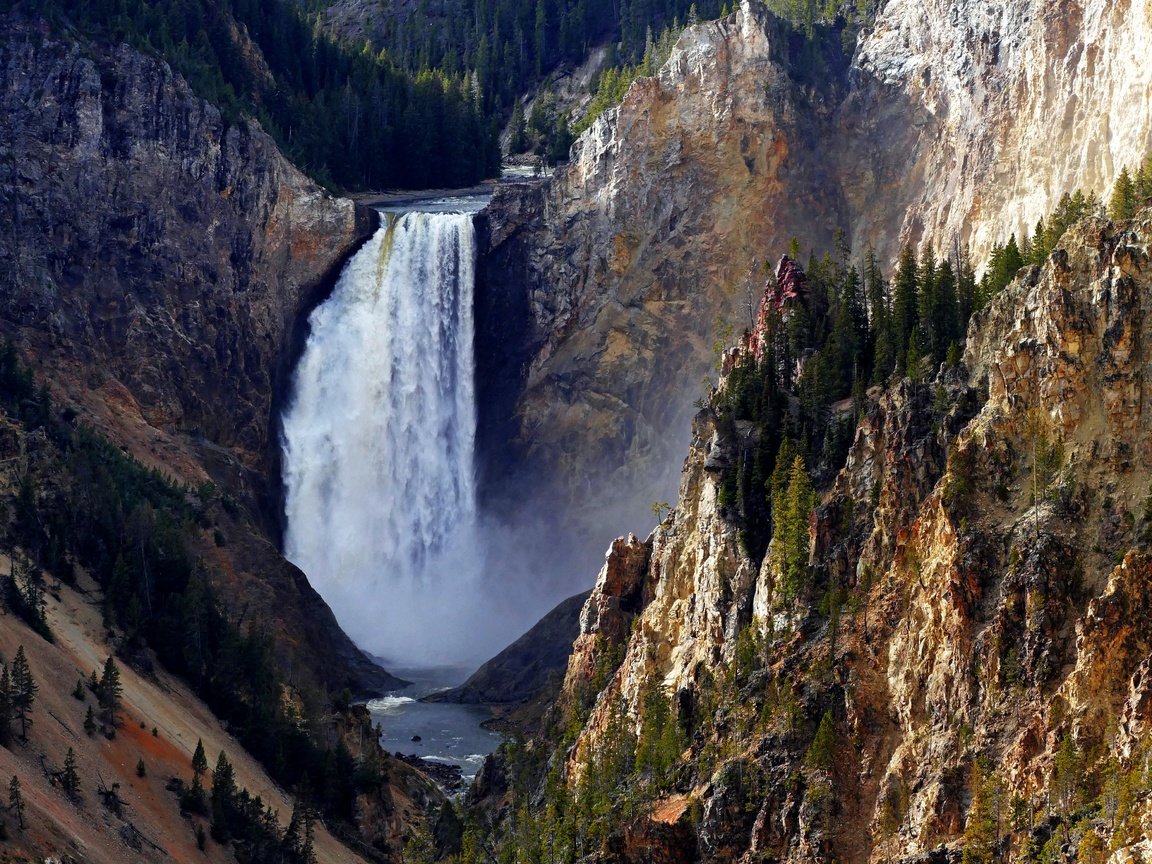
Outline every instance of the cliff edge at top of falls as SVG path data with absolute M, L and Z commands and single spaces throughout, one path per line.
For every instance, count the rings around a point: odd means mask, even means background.
M 277 456 L 274 409 L 288 382 L 296 327 L 351 249 L 373 230 L 373 213 L 323 191 L 289 163 L 254 122 L 226 123 L 217 109 L 200 99 L 167 65 L 123 45 L 112 49 L 49 38 L 35 25 L 8 16 L 0 21 L 0 282 L 0 335 L 15 342 L 58 401 L 145 465 L 194 488 L 210 480 L 259 515 Z M 231 510 L 220 542 L 207 542 L 203 554 L 220 566 L 220 586 L 239 608 L 263 609 L 293 663 L 332 687 L 379 688 L 393 681 L 355 648 L 297 569 L 286 563 L 262 528 L 274 520 Z
M 523 463 L 524 488 L 544 487 L 541 500 L 559 502 L 594 534 L 611 521 L 595 491 L 611 485 L 629 524 L 674 486 L 670 471 L 688 434 L 693 400 L 706 391 L 714 360 L 711 349 L 728 326 L 745 327 L 766 259 L 775 260 L 796 236 L 818 255 L 831 250 L 839 228 L 859 259 L 870 247 L 886 265 L 905 241 L 951 250 L 967 243 L 978 267 L 993 244 L 1030 228 L 1076 187 L 1103 195 L 1123 165 L 1136 166 L 1152 144 L 1152 7 L 1141 0 L 1011 0 L 1001 3 L 888 0 L 849 60 L 828 44 L 815 74 L 785 26 L 754 3 L 723 19 L 687 28 L 658 76 L 636 80 L 618 108 L 607 111 L 574 143 L 571 162 L 544 185 L 499 189 L 487 214 L 492 227 L 480 277 L 516 313 L 517 337 L 488 351 L 521 375 L 521 390 L 488 407 L 487 424 L 511 426 L 523 444 L 503 465 Z
M 647 540 L 617 540 L 584 610 L 554 729 L 570 788 L 618 802 L 604 843 L 612 861 L 959 861 L 1013 860 L 1070 849 L 1119 862 L 1138 859 L 1152 829 L 1150 622 L 1152 618 L 1152 459 L 1146 414 L 1152 389 L 1143 347 L 1152 336 L 1152 209 L 1130 223 L 1088 219 L 1069 231 L 1044 266 L 1029 268 L 972 323 L 962 365 L 921 384 L 906 379 L 872 395 L 844 467 L 824 493 L 808 524 L 810 584 L 797 594 L 783 588 L 775 545 L 759 566 L 743 551 L 739 524 L 721 501 L 717 454 L 732 446 L 710 407 L 699 412 L 675 507 Z M 549 779 L 539 813 L 557 801 L 557 782 Z M 635 764 L 618 748 L 635 734 Z

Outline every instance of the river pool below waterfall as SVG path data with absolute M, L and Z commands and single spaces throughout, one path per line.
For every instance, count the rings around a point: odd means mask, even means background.
M 414 756 L 460 768 L 466 785 L 474 778 L 486 756 L 497 748 L 501 740 L 501 735 L 482 727 L 482 723 L 492 717 L 491 711 L 482 706 L 424 702 L 418 701 L 423 697 L 460 684 L 472 670 L 442 667 L 433 669 L 391 669 L 394 673 L 413 683 L 407 687 L 366 703 L 374 722 L 381 727 L 381 746 L 388 752 Z

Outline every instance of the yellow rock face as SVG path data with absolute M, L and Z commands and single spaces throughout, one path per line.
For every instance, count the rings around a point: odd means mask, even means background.
M 647 540 L 639 610 L 622 654 L 569 757 L 569 778 L 579 778 L 620 713 L 639 731 L 646 693 L 657 687 L 679 707 L 697 706 L 735 664 L 741 630 L 762 633 L 761 676 L 711 707 L 716 716 L 681 718 L 696 730 L 683 757 L 695 785 L 685 796 L 701 811 L 695 837 L 715 861 L 749 860 L 751 852 L 789 861 L 888 861 L 969 843 L 972 765 L 979 756 L 1008 799 L 1062 815 L 1058 752 L 1072 746 L 1083 795 L 1110 762 L 1138 773 L 1152 742 L 1152 573 L 1148 415 L 1150 369 L 1138 349 L 1152 338 L 1152 212 L 1131 223 L 1087 220 L 1072 228 L 1045 267 L 1025 271 L 973 322 L 962 367 L 922 386 L 906 381 L 873 393 L 844 467 L 812 519 L 812 579 L 845 587 L 849 595 L 833 634 L 827 613 L 811 605 L 784 616 L 773 596 L 772 571 L 748 561 L 716 497 L 722 450 L 706 408 L 698 417 L 675 508 Z M 1121 828 L 1104 828 L 1103 842 L 1117 845 L 1116 862 L 1136 860 L 1149 825 L 1139 800 Z M 807 751 L 822 711 L 834 718 L 838 744 L 826 776 L 813 769 Z M 614 550 L 586 609 L 585 623 L 616 593 L 613 561 L 639 544 L 634 538 Z M 737 807 L 727 765 L 761 772 L 756 794 Z M 795 699 L 800 719 L 783 735 L 772 713 L 782 691 Z M 587 627 L 566 686 L 600 657 Z M 836 822 L 822 821 L 811 790 L 828 777 Z M 1027 831 L 1003 829 L 1009 859 L 1023 855 Z M 657 798 L 632 832 L 661 819 L 672 799 Z
M 890 0 L 858 46 L 847 75 L 816 74 L 789 65 L 786 34 L 771 17 L 746 5 L 724 20 L 690 27 L 656 77 L 636 81 L 618 108 L 605 112 L 573 146 L 571 163 L 553 177 L 536 212 L 519 210 L 516 195 L 498 196 L 495 209 L 524 232 L 525 272 L 511 275 L 530 290 L 536 345 L 517 412 L 536 479 L 581 522 L 602 526 L 603 507 L 588 502 L 588 489 L 609 485 L 631 525 L 656 495 L 669 496 L 694 401 L 705 392 L 714 372 L 713 344 L 732 344 L 749 321 L 748 296 L 758 297 L 764 262 L 786 251 L 793 236 L 818 255 L 831 249 L 839 228 L 858 256 L 871 247 L 886 264 L 904 243 L 931 244 L 938 252 L 967 244 L 979 264 L 993 244 L 1031 230 L 1065 193 L 1078 188 L 1104 195 L 1123 164 L 1134 166 L 1152 146 L 1152 16 L 1135 0 L 1013 0 L 1003 3 Z M 1118 393 L 1114 411 L 1130 410 L 1131 394 Z M 1066 348 L 1073 357 L 1081 348 L 1073 332 Z

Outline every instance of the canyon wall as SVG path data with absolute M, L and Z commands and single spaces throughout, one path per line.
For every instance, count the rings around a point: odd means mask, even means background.
M 110 51 L 50 40 L 33 25 L 8 23 L 0 47 L 0 81 L 5 139 L 0 276 L 7 287 L 0 311 L 5 332 L 52 370 L 53 385 L 124 434 L 146 462 L 153 447 L 178 447 L 180 437 L 228 449 L 244 468 L 259 467 L 272 440 L 271 402 L 289 372 L 290 333 L 324 279 L 372 229 L 373 214 L 322 190 L 290 164 L 254 122 L 226 120 L 165 64 L 123 46 Z M 157 453 L 151 459 L 187 481 L 203 473 L 174 453 Z
M 969 244 L 978 263 L 994 244 L 1033 230 L 1038 219 L 1052 211 L 1061 195 L 1079 188 L 1105 197 L 1123 166 L 1134 170 L 1152 146 L 1152 6 L 1142 0 L 1015 0 L 1003 3 L 888 0 L 871 31 L 860 41 L 852 66 L 857 85 L 842 109 L 840 172 L 852 214 L 851 233 L 857 249 L 871 243 L 891 260 L 902 242 L 932 243 L 938 251 L 956 242 Z
M 750 309 L 765 276 L 764 263 L 787 251 L 791 237 L 802 238 L 802 254 L 831 252 L 839 229 L 858 257 L 869 247 L 890 263 L 903 243 L 931 244 L 941 254 L 968 243 L 978 267 L 993 244 L 1032 227 L 1064 194 L 1079 187 L 1104 196 L 1123 164 L 1134 167 L 1152 147 L 1152 9 L 1144 2 L 1021 0 L 1000 4 L 890 1 L 857 44 L 851 63 L 828 44 L 814 53 L 760 6 L 747 4 L 727 18 L 687 28 L 659 75 L 635 82 L 618 108 L 607 111 L 575 142 L 571 162 L 540 188 L 527 184 L 499 189 L 488 214 L 494 231 L 481 275 L 522 306 L 528 325 L 497 353 L 520 374 L 521 392 L 509 408 L 489 406 L 490 422 L 516 432 L 520 442 L 502 463 L 521 465 L 525 488 L 569 513 L 597 549 L 607 544 L 604 525 L 640 529 L 651 501 L 670 496 L 693 409 L 715 371 L 714 347 L 750 324 Z M 593 492 L 608 486 L 615 490 L 610 506 Z
M 670 699 L 688 736 L 678 759 L 686 766 L 673 790 L 652 794 L 624 824 L 623 860 L 705 860 L 953 860 L 962 844 L 993 843 L 1010 858 L 1050 842 L 1075 848 L 1091 833 L 1124 861 L 1152 828 L 1144 760 L 1152 727 L 1147 662 L 1152 604 L 1152 455 L 1146 431 L 1152 372 L 1143 346 L 1152 338 L 1152 210 L 1133 222 L 1084 221 L 1074 228 L 1043 267 L 1027 269 L 972 325 L 962 366 L 921 385 L 906 380 L 879 394 L 861 422 L 847 463 L 810 521 L 812 590 L 800 604 L 786 596 L 768 557 L 760 568 L 741 551 L 738 528 L 717 501 L 726 445 L 709 408 L 699 413 L 675 508 L 647 540 L 617 540 L 584 611 L 560 704 L 579 705 L 593 679 L 603 685 L 574 745 L 563 752 L 574 786 L 626 727 L 643 736 L 653 688 Z M 1127 782 L 1134 791 L 1113 818 L 1079 819 Z M 1006 814 L 994 841 L 979 839 L 993 787 Z M 672 845 L 645 848 L 671 824 L 680 832 Z M 843 589 L 842 604 L 815 601 Z M 606 679 L 603 664 L 614 655 L 618 663 Z
M 15 342 L 58 401 L 143 463 L 193 487 L 212 480 L 244 507 L 229 513 L 227 537 L 205 546 L 237 608 L 264 608 L 294 661 L 331 686 L 376 687 L 390 681 L 346 639 L 322 600 L 268 539 L 278 456 L 276 413 L 287 388 L 302 321 L 348 253 L 373 230 L 374 214 L 317 187 L 286 160 L 253 121 L 227 121 L 165 64 L 123 45 L 113 49 L 53 40 L 41 26 L 23 21 L 0 21 L 0 271 L 0 335 Z

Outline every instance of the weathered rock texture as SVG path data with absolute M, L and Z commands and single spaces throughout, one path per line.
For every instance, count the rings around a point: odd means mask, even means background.
M 32 26 L 4 21 L 0 34 L 0 335 L 14 340 L 61 403 L 79 409 L 83 418 L 145 464 L 192 486 L 211 479 L 254 508 L 260 494 L 273 498 L 265 481 L 276 455 L 274 404 L 288 382 L 296 328 L 346 254 L 372 230 L 373 215 L 318 188 L 281 156 L 271 139 L 252 123 L 229 124 L 164 64 L 123 46 L 112 50 L 53 41 Z M 229 529 L 228 543 L 210 554 L 237 609 L 252 603 L 297 651 L 297 662 L 334 686 L 372 687 L 389 681 L 348 641 L 321 599 L 252 521 L 237 517 Z
M 841 218 L 838 193 L 817 156 L 821 119 L 835 107 L 823 95 L 789 77 L 785 35 L 776 21 L 748 11 L 689 30 L 658 75 L 635 83 L 618 108 L 607 111 L 574 145 L 571 164 L 542 189 L 531 185 L 499 188 L 489 211 L 491 249 L 481 277 L 504 290 L 525 295 L 530 317 L 519 346 L 529 346 L 523 393 L 515 410 L 528 459 L 523 468 L 525 477 L 556 479 L 545 494 L 580 503 L 606 482 L 626 491 L 615 513 L 634 517 L 639 504 L 671 491 L 667 473 L 683 443 L 694 397 L 704 392 L 717 315 L 723 320 L 759 294 L 761 256 L 801 234 L 827 246 Z
M 1037 220 L 1051 211 L 1061 195 L 1079 188 L 1105 195 L 1124 164 L 1133 169 L 1152 146 L 1152 7 L 1143 0 L 1022 0 L 993 4 L 970 0 L 888 0 L 872 32 L 861 41 L 854 63 L 862 85 L 845 106 L 844 130 L 850 132 L 844 155 L 863 154 L 867 161 L 848 159 L 842 172 L 853 215 L 852 233 L 859 247 L 868 241 L 891 254 L 899 240 L 928 241 L 943 249 L 956 238 L 970 243 L 978 261 L 994 243 L 1033 228 Z
M 621 636 L 598 638 L 599 623 L 621 594 L 643 598 L 624 628 L 622 660 L 607 680 L 568 759 L 569 778 L 578 778 L 620 716 L 639 730 L 647 692 L 661 686 L 691 734 L 675 796 L 654 801 L 625 835 L 645 836 L 644 824 L 684 797 L 696 803 L 698 860 L 878 861 L 952 855 L 975 824 L 973 769 L 979 763 L 1028 814 L 999 829 L 1005 854 L 1022 857 L 1027 842 L 1077 843 L 1092 830 L 1121 850 L 1152 830 L 1146 759 L 1152 741 L 1148 657 L 1152 644 L 1152 453 L 1147 432 L 1152 379 L 1145 348 L 1152 337 L 1152 210 L 1133 223 L 1086 220 L 1071 230 L 1045 265 L 1024 272 L 971 326 L 963 367 L 920 386 L 905 380 L 878 398 L 861 423 L 847 463 L 817 509 L 812 522 L 811 588 L 798 605 L 780 598 L 769 565 L 757 570 L 740 549 L 737 530 L 715 501 L 720 477 L 708 469 L 715 446 L 709 410 L 700 412 L 676 507 L 645 543 L 618 541 L 585 610 L 565 689 L 571 702 Z M 1108 820 L 1108 778 L 1126 774 L 1136 785 L 1123 819 Z M 835 724 L 830 752 L 816 758 L 809 749 L 823 715 Z M 834 624 L 820 598 L 835 587 L 848 591 Z M 1101 801 L 1101 817 L 1071 827 Z M 1057 763 L 1062 744 L 1076 761 Z M 647 860 L 640 851 L 614 860 Z M 614 573 L 629 572 L 623 592 Z
M 6 27 L 0 47 L 0 95 L 5 133 L 0 274 L 5 290 L 1 312 L 4 330 L 53 367 L 61 389 L 94 405 L 105 403 L 108 424 L 128 427 L 139 418 L 159 432 L 201 438 L 232 451 L 245 467 L 261 467 L 272 435 L 271 404 L 288 371 L 290 332 L 327 274 L 372 227 L 371 214 L 318 188 L 280 155 L 271 139 L 252 123 L 225 123 L 217 109 L 197 98 L 169 67 L 123 46 L 107 52 L 51 41 L 16 25 Z M 158 453 L 153 460 L 185 479 L 196 479 L 196 467 Z
M 1146 2 L 1018 0 L 1002 3 L 891 0 L 859 43 L 851 66 L 830 51 L 816 74 L 771 15 L 746 6 L 726 19 L 688 28 L 657 77 L 636 81 L 618 109 L 606 112 L 573 146 L 571 163 L 542 188 L 516 187 L 499 190 L 489 212 L 491 249 L 482 271 L 489 282 L 521 299 L 529 322 L 500 354 L 521 370 L 523 391 L 511 411 L 492 406 L 493 422 L 513 425 L 523 441 L 516 455 L 547 501 L 565 501 L 581 522 L 601 527 L 614 515 L 592 491 L 610 486 L 630 529 L 652 500 L 672 490 L 668 466 L 675 464 L 695 398 L 706 391 L 720 324 L 749 327 L 749 298 L 758 296 L 763 262 L 784 252 L 795 235 L 820 254 L 840 228 L 859 255 L 871 245 L 885 262 L 908 240 L 946 250 L 967 242 L 978 265 L 992 244 L 1031 228 L 1065 193 L 1079 187 L 1104 195 L 1123 164 L 1134 166 L 1152 146 L 1152 11 Z

